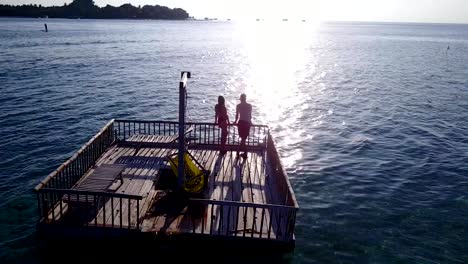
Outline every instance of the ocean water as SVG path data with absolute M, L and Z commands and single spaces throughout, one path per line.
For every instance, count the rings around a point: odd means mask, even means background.
M 33 19 L 0 18 L 0 261 L 39 263 L 35 229 L 36 203 L 32 188 L 71 155 L 111 118 L 173 119 L 177 116 L 178 79 L 182 70 L 192 71 L 193 78 L 189 80 L 189 118 L 194 121 L 214 121 L 213 110 L 218 95 L 225 95 L 231 116 L 240 93 L 245 92 L 254 107 L 254 121 L 271 127 L 300 206 L 296 227 L 296 251 L 284 259 L 285 263 L 468 263 L 468 25 L 360 23 L 245 22 L 151 21 Z M 49 33 L 42 32 L 44 22 L 48 24 Z

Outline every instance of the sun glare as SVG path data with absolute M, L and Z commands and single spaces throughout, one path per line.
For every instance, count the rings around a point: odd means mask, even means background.
M 305 67 L 311 62 L 310 49 L 311 44 L 314 40 L 319 24 L 299 21 L 253 21 L 241 23 L 239 27 L 239 38 L 243 40 L 244 50 L 242 67 L 244 67 L 241 74 L 243 87 L 232 87 L 233 92 L 243 92 L 247 93 L 249 100 L 254 104 L 256 113 L 256 123 L 268 124 L 273 129 L 277 129 L 279 138 L 284 137 L 281 142 L 286 145 L 291 146 L 303 139 L 305 131 L 293 131 L 294 123 L 300 122 L 299 119 L 303 117 L 303 112 L 307 107 L 307 97 L 299 87 L 300 83 L 304 80 L 306 74 L 310 74 L 311 67 Z M 292 150 L 290 159 L 285 161 L 286 166 L 291 165 L 303 155 L 299 150 Z

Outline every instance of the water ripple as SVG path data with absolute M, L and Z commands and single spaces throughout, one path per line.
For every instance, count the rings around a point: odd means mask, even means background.
M 191 120 L 211 121 L 217 96 L 225 95 L 229 111 L 233 113 L 240 93 L 246 92 L 254 107 L 255 122 L 268 123 L 271 127 L 301 208 L 298 214 L 296 234 L 297 246 L 291 261 L 301 263 L 393 263 L 397 262 L 436 263 L 468 263 L 468 178 L 468 117 L 468 84 L 467 73 L 468 28 L 460 25 L 327 24 L 316 30 L 303 26 L 289 28 L 284 25 L 269 31 L 252 24 L 247 28 L 231 23 L 203 23 L 159 21 L 93 21 L 50 20 L 50 34 L 40 32 L 41 21 L 30 19 L 4 19 L 0 25 L 0 79 L 2 83 L 0 104 L 0 259 L 31 254 L 34 250 L 35 199 L 30 190 L 93 135 L 111 118 L 176 119 L 178 79 L 180 70 L 191 70 L 194 77 L 190 81 L 189 116 Z M 446 57 L 444 49 L 450 40 L 450 54 Z

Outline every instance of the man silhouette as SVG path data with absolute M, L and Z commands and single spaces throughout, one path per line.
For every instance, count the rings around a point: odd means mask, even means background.
M 246 140 L 249 135 L 251 124 L 252 109 L 252 105 L 246 102 L 246 94 L 241 94 L 240 99 L 241 103 L 237 105 L 236 110 L 236 114 L 235 123 L 238 127 L 238 132 L 241 139 L 239 150 L 237 152 L 237 156 L 239 156 L 239 151 L 244 151 L 244 153 L 240 155 L 245 159 L 247 158 L 247 153 L 245 144 Z

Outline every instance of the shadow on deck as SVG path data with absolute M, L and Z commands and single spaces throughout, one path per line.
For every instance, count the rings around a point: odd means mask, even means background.
M 167 157 L 177 151 L 172 139 L 177 131 L 177 122 L 112 120 L 74 155 L 36 187 L 39 217 L 39 230 L 42 235 L 49 238 L 72 237 L 78 239 L 114 238 L 125 239 L 133 238 L 137 241 L 152 241 L 164 247 L 173 242 L 191 248 L 199 241 L 204 245 L 212 243 L 212 247 L 227 244 L 248 249 L 247 245 L 278 247 L 290 250 L 294 245 L 294 229 L 296 213 L 298 206 L 270 134 L 266 126 L 253 126 L 248 142 L 248 154 L 246 159 L 236 157 L 237 141 L 235 127 L 230 127 L 233 135 L 228 141 L 230 151 L 225 155 L 219 156 L 220 131 L 213 124 L 203 123 L 192 123 L 194 128 L 188 136 L 194 140 L 188 147 L 191 154 L 210 172 L 203 196 L 196 198 L 181 197 L 163 187 L 161 173 L 169 168 Z

